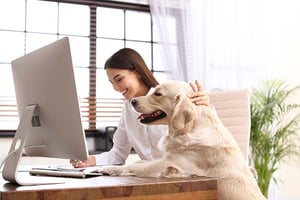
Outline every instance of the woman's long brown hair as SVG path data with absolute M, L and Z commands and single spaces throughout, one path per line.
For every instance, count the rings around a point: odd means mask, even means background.
M 158 85 L 159 84 L 145 63 L 144 59 L 142 57 L 138 52 L 132 49 L 128 48 L 125 48 L 121 49 L 115 53 L 109 58 L 107 60 L 105 64 L 104 69 L 109 69 L 107 68 L 116 69 L 125 69 L 133 71 L 136 71 L 142 78 L 142 79 L 146 85 L 150 87 L 154 87 Z

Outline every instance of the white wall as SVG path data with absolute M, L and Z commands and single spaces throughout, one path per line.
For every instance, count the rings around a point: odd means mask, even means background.
M 268 6 L 272 12 L 267 13 L 266 17 L 269 22 L 268 44 L 269 44 L 268 54 L 269 66 L 272 70 L 270 72 L 273 77 L 278 77 L 287 81 L 291 84 L 300 84 L 299 73 L 300 75 L 300 25 L 299 21 L 300 17 L 300 1 L 296 0 L 271 0 Z M 277 189 L 277 198 L 273 199 L 288 200 L 300 200 L 299 179 L 300 181 L 300 157 L 298 157 L 288 163 L 283 163 L 277 173 L 279 179 L 283 180 L 285 182 L 278 182 Z M 299 104 L 300 95 L 294 100 Z

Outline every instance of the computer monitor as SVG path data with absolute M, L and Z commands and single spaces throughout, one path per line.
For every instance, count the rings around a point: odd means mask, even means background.
M 17 175 L 17 170 L 22 154 L 33 156 L 52 157 L 59 158 L 78 159 L 83 160 L 87 159 L 88 153 L 84 131 L 82 125 L 81 116 L 76 87 L 69 43 L 69 39 L 66 37 L 30 53 L 11 62 L 17 104 L 20 120 L 19 126 L 17 130 L 8 155 L 6 159 L 2 174 L 5 179 L 22 185 L 22 180 L 18 180 Z

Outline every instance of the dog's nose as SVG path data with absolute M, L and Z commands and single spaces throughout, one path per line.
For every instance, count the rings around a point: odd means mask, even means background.
M 130 101 L 133 107 L 136 107 L 137 104 L 137 100 L 135 99 L 133 99 Z

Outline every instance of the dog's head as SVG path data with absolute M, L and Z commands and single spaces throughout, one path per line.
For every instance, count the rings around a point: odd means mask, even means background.
M 142 113 L 139 117 L 140 122 L 146 124 L 168 124 L 171 131 L 176 132 L 185 132 L 191 128 L 192 122 L 196 115 L 195 106 L 188 97 L 192 92 L 191 88 L 188 84 L 184 82 L 174 81 L 169 81 L 157 86 L 152 93 L 146 96 L 137 97 L 132 99 L 131 103 L 136 111 Z

